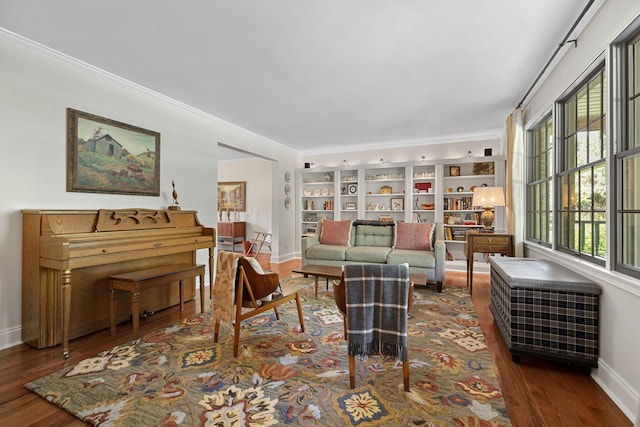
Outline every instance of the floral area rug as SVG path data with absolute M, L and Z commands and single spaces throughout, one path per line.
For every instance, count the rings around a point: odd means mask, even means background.
M 449 285 L 439 294 L 417 286 L 409 323 L 410 393 L 403 392 L 402 363 L 378 355 L 363 361 L 356 359 L 356 389 L 349 389 L 348 361 L 341 314 L 336 307 L 331 292 L 321 292 L 317 300 L 313 295 L 313 279 L 289 278 L 304 287 L 302 298 L 306 332 L 300 332 L 295 303 L 280 306 L 281 320 L 277 321 L 272 311 L 245 321 L 240 336 L 240 355 L 235 359 L 232 354 L 233 332 L 228 327 L 221 328 L 219 344 L 214 343 L 210 312 L 188 319 L 102 353 L 25 385 L 30 390 L 89 424 L 107 426 L 269 426 L 273 425 L 334 426 L 342 425 L 393 426 L 510 426 L 496 374 L 467 290 Z

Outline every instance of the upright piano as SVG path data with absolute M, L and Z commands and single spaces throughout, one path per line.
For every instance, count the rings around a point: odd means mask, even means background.
M 23 210 L 22 285 L 22 341 L 38 348 L 50 347 L 62 343 L 64 357 L 68 357 L 69 340 L 109 327 L 109 276 L 121 273 L 175 263 L 196 263 L 196 250 L 208 249 L 209 284 L 213 283 L 213 249 L 215 245 L 215 229 L 203 227 L 195 211 L 142 209 L 127 209 L 73 210 Z M 146 288 L 141 295 L 141 311 L 156 311 L 179 303 L 178 286 Z M 130 315 L 130 293 L 119 293 L 117 321 L 126 320 Z M 185 300 L 195 297 L 195 279 L 191 279 L 190 286 L 185 286 Z

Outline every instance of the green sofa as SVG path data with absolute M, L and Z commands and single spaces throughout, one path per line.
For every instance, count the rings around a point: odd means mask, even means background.
M 393 264 L 408 263 L 410 267 L 410 273 L 426 275 L 426 283 L 436 283 L 438 292 L 441 292 L 445 269 L 445 248 L 443 227 L 442 223 L 437 222 L 432 225 L 432 240 L 429 245 L 431 250 L 397 248 L 396 234 L 397 224 L 392 221 L 355 220 L 351 223 L 349 240 L 347 245 L 325 244 L 321 243 L 323 221 L 318 222 L 316 234 L 302 237 L 301 247 L 302 265 L 315 265 L 342 266 L 348 264 L 359 264 L 382 263 Z M 406 227 L 410 224 L 402 223 L 401 227 Z

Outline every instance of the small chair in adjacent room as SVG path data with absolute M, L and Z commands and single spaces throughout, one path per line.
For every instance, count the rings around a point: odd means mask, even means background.
M 220 322 L 233 323 L 234 334 L 233 355 L 237 357 L 238 351 L 241 322 L 247 319 L 272 309 L 274 310 L 276 318 L 280 318 L 277 307 L 295 299 L 301 331 L 304 331 L 304 322 L 299 294 L 300 288 L 294 285 L 287 285 L 280 287 L 278 274 L 273 272 L 264 272 L 255 259 L 231 253 L 220 251 L 218 257 L 217 270 L 212 299 L 212 306 L 214 325 L 214 342 L 218 341 Z M 233 314 L 232 307 L 236 308 Z
M 244 246 L 245 256 L 253 256 L 257 257 L 261 253 L 264 246 L 266 246 L 271 252 L 272 235 L 272 231 L 254 231 L 255 237 L 249 241 L 249 246 Z M 254 249 L 255 251 L 255 255 L 253 255 Z
M 403 362 L 403 374 L 404 390 L 409 392 L 408 325 L 408 314 L 412 293 L 408 264 L 358 264 L 343 266 L 344 274 L 340 284 L 334 287 L 334 296 L 336 304 L 345 317 L 345 333 L 348 344 L 350 388 L 355 388 L 355 355 L 366 357 L 374 354 L 392 356 Z
M 253 246 L 251 241 L 246 241 L 246 240 L 242 242 L 243 246 L 243 255 L 246 256 L 252 256 L 252 246 Z

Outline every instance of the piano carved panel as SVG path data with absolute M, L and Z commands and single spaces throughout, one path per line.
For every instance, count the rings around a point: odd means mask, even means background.
M 109 327 L 109 290 L 108 279 L 110 275 L 175 263 L 196 263 L 196 250 L 209 249 L 209 277 L 211 282 L 213 259 L 212 251 L 215 244 L 215 229 L 202 226 L 195 211 L 173 211 L 142 209 L 90 210 L 89 211 L 69 210 L 23 210 L 23 232 L 22 341 L 38 348 L 54 346 L 69 340 Z M 179 303 L 178 283 L 174 286 L 145 289 L 141 297 L 141 310 L 156 311 Z M 130 293 L 118 293 L 118 323 L 130 317 Z M 185 285 L 185 300 L 195 298 L 195 279 Z M 65 329 L 65 314 L 70 319 Z M 71 303 L 64 304 L 70 296 Z
M 128 209 L 110 210 L 100 209 L 98 217 L 98 223 L 95 230 L 99 232 L 112 231 L 124 231 L 148 229 L 150 226 L 155 229 L 159 228 L 176 227 L 176 222 L 172 220 L 171 215 L 172 211 L 143 209 Z

